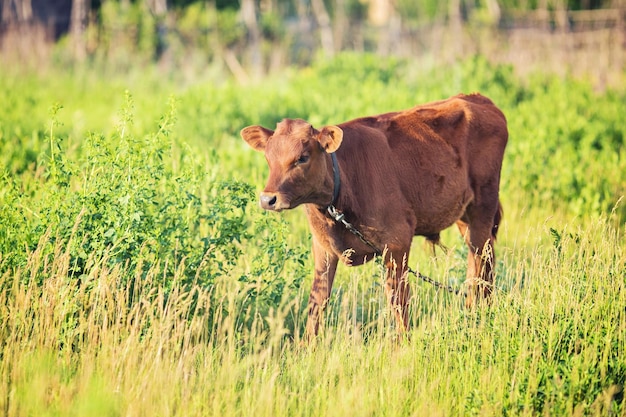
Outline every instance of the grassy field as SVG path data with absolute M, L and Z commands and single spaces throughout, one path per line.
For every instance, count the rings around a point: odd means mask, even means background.
M 585 82 L 539 74 L 519 80 L 510 67 L 491 65 L 479 57 L 445 68 L 424 68 L 417 62 L 348 54 L 245 87 L 224 80 L 180 86 L 151 71 L 105 79 L 90 71 L 0 75 L 0 320 L 0 409 L 5 416 L 410 416 L 625 415 L 626 353 L 626 161 L 626 91 L 595 92 Z M 314 346 L 301 343 L 312 271 L 306 222 L 300 210 L 279 215 L 262 212 L 255 201 L 267 174 L 266 162 L 238 137 L 238 130 L 252 123 L 271 126 L 284 117 L 302 117 L 317 125 L 409 107 L 415 104 L 476 90 L 492 98 L 508 117 L 510 136 L 502 176 L 502 199 L 505 215 L 497 244 L 497 291 L 492 307 L 467 311 L 461 299 L 414 280 L 411 317 L 413 327 L 406 339 L 398 340 L 385 300 L 381 271 L 375 263 L 356 268 L 340 267 L 321 337 Z M 456 287 L 463 287 L 466 250 L 455 229 L 441 236 L 449 251 L 435 255 L 418 237 L 409 263 L 425 274 Z

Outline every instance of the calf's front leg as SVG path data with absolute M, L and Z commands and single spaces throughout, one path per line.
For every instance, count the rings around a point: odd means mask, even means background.
M 409 327 L 409 302 L 411 294 L 407 273 L 406 258 L 408 251 L 399 251 L 404 254 L 398 259 L 388 252 L 385 262 L 387 273 L 385 288 L 388 301 L 396 319 L 397 326 L 399 333 L 403 333 L 407 331 Z
M 323 247 L 313 239 L 313 252 L 315 268 L 313 281 L 308 304 L 308 315 L 306 327 L 306 339 L 311 340 L 318 334 L 320 322 L 327 304 L 330 297 L 333 284 L 338 263 L 338 257 L 325 251 Z

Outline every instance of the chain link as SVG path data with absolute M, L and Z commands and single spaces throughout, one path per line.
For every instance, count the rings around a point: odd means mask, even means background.
M 332 204 L 328 206 L 327 211 L 332 218 L 337 222 L 343 224 L 345 228 L 360 239 L 365 244 L 375 251 L 376 256 L 382 256 L 382 251 L 366 239 L 364 235 L 350 223 L 345 218 L 345 214 L 339 211 Z M 443 289 L 451 293 L 459 295 L 462 291 L 441 283 L 416 271 L 409 267 L 407 267 L 407 271 L 422 280 L 440 289 Z

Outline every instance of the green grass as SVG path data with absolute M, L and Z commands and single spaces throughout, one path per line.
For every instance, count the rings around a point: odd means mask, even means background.
M 60 248 L 47 258 L 37 251 L 30 255 L 26 269 L 4 274 L 0 281 L 3 318 L 0 333 L 3 341 L 0 394 L 0 405 L 7 415 L 243 415 L 255 416 L 298 415 L 537 415 L 592 415 L 625 414 L 620 395 L 626 373 L 624 360 L 626 333 L 624 273 L 626 253 L 618 238 L 624 234 L 601 219 L 560 239 L 558 247 L 539 243 L 518 253 L 505 255 L 506 273 L 501 279 L 511 287 L 498 293 L 491 308 L 466 312 L 455 298 L 415 283 L 412 306 L 418 316 L 408 339 L 398 341 L 385 311 L 378 312 L 376 319 L 362 322 L 371 312 L 357 312 L 357 305 L 372 304 L 382 311 L 380 290 L 364 296 L 357 280 L 371 278 L 357 271 L 337 283 L 342 296 L 330 305 L 333 316 L 316 346 L 307 347 L 287 337 L 286 316 L 302 309 L 293 305 L 302 301 L 285 300 L 263 317 L 255 316 L 250 327 L 242 331 L 231 308 L 241 303 L 242 287 L 225 279 L 211 288 L 177 286 L 183 267 L 173 276 L 174 283 L 168 293 L 150 281 L 164 272 L 155 266 L 135 288 L 118 286 L 126 270 L 95 265 L 81 282 L 66 279 L 70 257 Z M 35 269 L 48 276 L 43 286 L 24 278 Z M 210 310 L 221 316 L 218 321 L 208 316 Z
M 311 415 L 379 416 L 626 415 L 623 394 L 626 379 L 626 271 L 624 180 L 626 95 L 619 90 L 595 94 L 585 82 L 541 76 L 519 81 L 509 67 L 493 66 L 478 58 L 436 71 L 418 68 L 420 63 L 347 55 L 257 85 L 201 84 L 182 89 L 147 72 L 144 79 L 121 77 L 111 83 L 93 78 L 94 85 L 85 90 L 84 79 L 60 75 L 0 77 L 0 93 L 12 99 L 0 111 L 0 160 L 3 166 L 0 205 L 0 408 L 6 416 L 231 416 L 307 416 Z M 248 150 L 236 133 L 247 124 L 260 123 L 269 127 L 282 117 L 304 117 L 318 125 L 438 99 L 462 91 L 480 91 L 493 98 L 508 116 L 511 137 L 504 163 L 502 193 L 505 215 L 497 245 L 497 292 L 491 307 L 466 310 L 461 299 L 413 279 L 411 307 L 412 330 L 399 340 L 384 298 L 381 270 L 374 263 L 357 268 L 340 267 L 321 336 L 312 346 L 302 342 L 312 263 L 304 214 L 300 210 L 279 215 L 260 212 L 255 196 L 268 174 L 262 156 Z M 455 229 L 441 235 L 449 251 L 433 253 L 416 237 L 410 263 L 424 273 L 453 286 L 463 286 L 466 248 Z

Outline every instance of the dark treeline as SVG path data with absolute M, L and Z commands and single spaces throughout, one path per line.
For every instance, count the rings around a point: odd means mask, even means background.
M 119 68 L 143 62 L 156 62 L 164 68 L 185 68 L 194 71 L 209 64 L 220 65 L 242 81 L 292 64 L 305 65 L 319 53 L 330 56 L 344 50 L 365 51 L 406 56 L 444 50 L 453 58 L 466 51 L 483 53 L 490 48 L 478 44 L 496 37 L 491 34 L 520 27 L 558 32 L 576 31 L 589 26 L 589 22 L 601 28 L 617 28 L 623 32 L 625 0 L 286 0 L 0 0 L 0 51 L 4 60 L 15 62 L 54 59 L 66 64 L 87 61 Z M 577 17 L 576 13 L 596 13 Z

